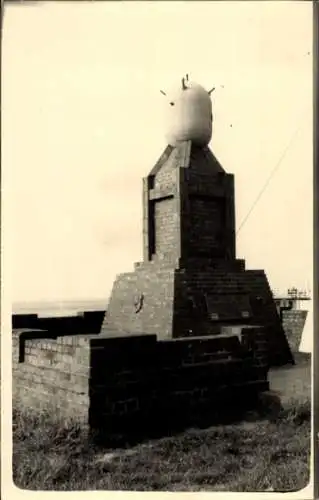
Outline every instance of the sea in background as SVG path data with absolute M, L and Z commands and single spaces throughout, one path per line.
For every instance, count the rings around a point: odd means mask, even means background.
M 89 299 L 85 300 L 67 300 L 51 301 L 21 302 L 15 302 L 12 306 L 12 314 L 37 314 L 40 316 L 71 316 L 75 315 L 79 312 L 85 311 L 106 310 L 107 304 L 107 300 L 97 299 L 96 300 Z

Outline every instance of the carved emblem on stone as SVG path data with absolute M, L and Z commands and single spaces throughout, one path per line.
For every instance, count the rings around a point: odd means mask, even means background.
M 144 295 L 143 293 L 139 293 L 135 295 L 134 302 L 135 312 L 136 314 L 140 312 L 143 306 L 144 299 Z

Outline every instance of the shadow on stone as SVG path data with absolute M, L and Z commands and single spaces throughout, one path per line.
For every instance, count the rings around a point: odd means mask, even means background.
M 97 426 L 91 430 L 90 439 L 97 446 L 114 448 L 135 445 L 153 439 L 158 439 L 164 437 L 173 436 L 190 428 L 204 429 L 214 425 L 225 425 L 234 424 L 244 421 L 257 421 L 264 417 L 276 418 L 282 409 L 279 397 L 274 393 L 269 392 L 261 394 L 228 389 L 222 394 L 216 395 L 214 400 L 205 404 L 183 405 L 177 403 L 173 409 L 171 402 L 167 402 L 166 408 L 170 410 L 165 411 L 165 405 L 161 408 L 155 408 L 147 414 L 122 418 L 118 417 L 111 419 L 98 429 Z

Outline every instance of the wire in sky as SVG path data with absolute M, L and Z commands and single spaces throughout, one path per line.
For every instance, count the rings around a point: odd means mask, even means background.
M 277 172 L 285 156 L 296 137 L 302 128 L 303 124 L 302 120 L 301 123 L 292 136 L 288 144 L 284 150 L 281 156 L 273 169 L 270 174 L 264 185 L 256 198 L 247 214 L 242 221 L 237 230 L 236 235 L 237 235 L 247 221 L 261 197 L 266 189 L 275 173 Z

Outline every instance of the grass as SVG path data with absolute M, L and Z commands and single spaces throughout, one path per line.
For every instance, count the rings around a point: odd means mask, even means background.
M 299 490 L 307 485 L 309 478 L 309 468 L 311 413 L 309 383 L 305 381 L 306 389 L 300 386 L 300 394 L 294 389 L 290 395 L 287 374 L 278 370 L 272 377 L 279 386 L 282 375 L 287 389 L 283 407 L 275 413 L 263 408 L 258 413 L 248 415 L 245 421 L 227 425 L 213 426 L 206 429 L 190 429 L 178 435 L 156 439 L 135 446 L 116 448 L 101 448 L 89 441 L 85 431 L 72 421 L 61 423 L 46 414 L 37 415 L 30 412 L 26 414 L 15 408 L 13 418 L 13 474 L 15 484 L 22 489 L 63 490 L 109 490 L 172 491 L 262 491 L 266 490 L 283 491 Z M 297 373 L 301 374 L 295 367 L 290 372 L 292 388 Z
M 21 488 L 53 490 L 79 490 L 96 489 L 196 491 L 211 490 L 238 491 L 256 491 L 271 488 L 278 490 L 299 490 L 308 483 L 310 432 L 310 406 L 306 404 L 298 406 L 291 400 L 291 407 L 286 407 L 275 418 L 254 422 L 245 422 L 224 426 L 215 426 L 204 430 L 192 429 L 177 436 L 158 439 L 146 444 L 140 444 L 132 448 L 102 450 L 89 444 L 85 434 L 76 424 L 60 425 L 52 423 L 48 417 L 43 416 L 25 415 L 15 412 L 14 448 L 13 465 L 15 484 Z

